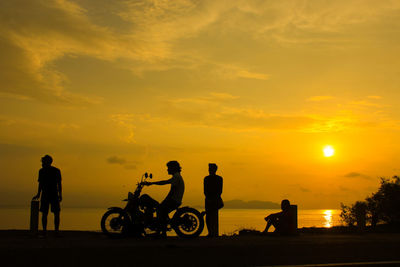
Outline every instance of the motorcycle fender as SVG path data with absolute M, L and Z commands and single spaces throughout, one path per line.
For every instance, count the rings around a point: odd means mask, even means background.
M 185 207 L 179 207 L 177 210 L 189 208 L 192 208 L 188 206 L 183 206 Z M 203 217 L 207 214 L 205 213 L 207 212 L 203 211 L 199 213 L 201 214 L 201 216 Z
M 124 209 L 119 207 L 112 207 L 108 208 L 108 210 L 124 211 Z
M 129 213 L 126 212 L 123 208 L 119 207 L 111 207 L 109 208 L 108 209 L 108 210 L 112 210 L 118 212 L 119 212 L 125 215 L 127 219 L 131 220 L 131 218 L 129 214 Z

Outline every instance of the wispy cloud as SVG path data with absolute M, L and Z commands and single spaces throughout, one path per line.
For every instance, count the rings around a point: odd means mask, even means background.
M 168 99 L 163 107 L 158 114 L 153 114 L 153 119 L 158 117 L 161 121 L 168 117 L 171 120 L 189 125 L 195 126 L 212 127 L 247 131 L 256 129 L 261 130 L 300 130 L 311 126 L 318 121 L 310 117 L 302 115 L 280 114 L 271 114 L 261 109 L 245 107 L 241 108 L 233 106 L 226 101 L 232 101 L 237 98 L 229 94 L 213 94 L 202 97 L 172 99 Z
M 371 95 L 366 97 L 370 99 L 374 99 L 378 100 L 384 98 L 381 96 L 375 95 Z
M 349 178 L 356 178 L 371 179 L 371 177 L 367 175 L 361 173 L 355 172 L 352 172 L 345 174 L 344 177 Z
M 353 101 L 349 103 L 349 105 L 356 106 L 362 108 L 366 108 L 370 107 L 381 108 L 389 105 L 387 105 L 382 104 L 373 102 L 372 102 L 365 100 L 359 100 L 357 101 Z
M 216 104 L 220 103 L 234 100 L 239 98 L 239 96 L 235 96 L 231 94 L 222 92 L 210 92 L 210 93 L 204 96 L 185 98 L 167 99 L 166 101 L 169 103 L 176 104 L 180 103 L 185 104 L 191 103 L 200 105 L 209 104 Z
M 317 102 L 329 100 L 334 99 L 334 97 L 332 96 L 313 96 L 307 99 L 307 101 L 313 102 Z
M 112 157 L 107 158 L 107 162 L 111 164 L 115 164 L 124 165 L 127 161 L 126 159 L 121 157 L 115 156 L 110 156 Z
M 124 142 L 131 143 L 136 143 L 135 139 L 134 130 L 135 127 L 134 122 L 135 115 L 133 114 L 114 114 L 110 116 L 111 121 L 115 123 L 119 126 L 123 128 L 127 133 L 120 137 Z
M 400 3 L 393 1 L 362 1 L 345 1 L 320 2 L 310 1 L 207 1 L 192 1 L 188 0 L 168 1 L 153 1 L 113 0 L 113 11 L 103 16 L 114 16 L 108 21 L 91 10 L 91 5 L 102 5 L 102 2 L 91 0 L 82 3 L 65 0 L 38 1 L 18 0 L 18 1 L 0 1 L 0 55 L 2 59 L 0 76 L 2 97 L 13 97 L 21 100 L 32 99 L 69 105 L 83 105 L 98 104 L 104 101 L 100 97 L 74 92 L 65 88 L 69 78 L 57 69 L 53 63 L 68 56 L 89 57 L 115 63 L 123 61 L 122 67 L 129 69 L 138 74 L 144 71 L 163 70 L 179 67 L 190 68 L 200 65 L 214 64 L 214 68 L 221 68 L 219 74 L 239 78 L 265 80 L 269 79 L 269 74 L 264 71 L 247 67 L 239 62 L 229 63 L 203 51 L 199 52 L 190 45 L 184 46 L 181 42 L 197 37 L 208 31 L 224 34 L 239 32 L 246 33 L 242 38 L 267 39 L 277 43 L 310 42 L 318 42 L 328 38 L 331 43 L 340 42 L 352 35 L 341 36 L 350 26 L 373 22 L 400 9 Z M 114 27 L 113 22 L 122 27 Z
M 133 170 L 137 168 L 137 164 L 140 162 L 134 161 L 129 161 L 123 157 L 117 156 L 113 156 L 109 157 L 105 160 L 110 164 L 114 164 L 123 166 L 126 170 L 127 169 Z
M 238 71 L 237 76 L 242 78 L 255 79 L 263 80 L 267 80 L 269 79 L 269 75 L 261 73 L 250 72 L 245 70 L 240 70 L 242 71 Z

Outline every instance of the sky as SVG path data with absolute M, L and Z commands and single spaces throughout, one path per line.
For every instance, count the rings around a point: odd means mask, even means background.
M 208 162 L 216 163 L 224 180 L 223 199 L 261 200 L 279 203 L 285 197 L 301 208 L 339 208 L 341 202 L 348 204 L 364 198 L 378 189 L 380 178 L 400 174 L 400 113 L 398 106 L 400 99 L 400 1 L 350 0 L 341 1 L 307 0 L 286 1 L 236 0 L 142 0 L 14 0 L 0 2 L 0 205 L 28 205 L 37 188 L 37 179 L 41 156 L 50 153 L 63 176 L 63 205 L 73 207 L 107 206 L 118 203 L 131 191 L 144 172 L 152 172 L 156 181 L 168 178 L 165 165 L 170 160 L 179 160 L 186 187 L 183 204 L 195 206 L 204 202 L 203 179 L 208 173 Z M 168 186 L 152 186 L 144 190 L 158 200 L 162 200 L 168 192 Z M 336 151 L 333 157 L 324 157 L 323 147 L 330 144 Z

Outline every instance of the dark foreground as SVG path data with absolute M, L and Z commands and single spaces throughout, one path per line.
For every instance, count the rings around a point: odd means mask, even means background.
M 356 262 L 400 261 L 400 233 L 338 234 L 310 234 L 304 233 L 297 236 L 287 237 L 265 236 L 241 236 L 221 237 L 217 239 L 209 239 L 205 237 L 189 240 L 170 237 L 162 240 L 146 238 L 138 239 L 133 238 L 119 239 L 110 239 L 97 232 L 90 232 L 68 231 L 62 232 L 62 237 L 54 237 L 51 232 L 45 239 L 30 236 L 28 231 L 0 231 L 0 266 L 119 266 L 259 266 Z M 400 266 L 400 263 L 392 263 L 391 266 Z

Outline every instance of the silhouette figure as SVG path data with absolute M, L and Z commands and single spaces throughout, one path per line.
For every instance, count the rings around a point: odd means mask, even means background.
M 174 230 L 179 237 L 198 237 L 204 229 L 204 222 L 203 215 L 197 210 L 187 206 L 183 207 L 179 207 L 184 191 L 184 185 L 182 177 L 180 177 L 180 165 L 176 162 L 172 162 L 168 164 L 169 173 L 174 176 L 170 180 L 157 182 L 154 184 L 171 184 L 171 190 L 164 202 L 162 209 L 158 212 L 159 203 L 147 194 L 141 194 L 145 185 L 150 185 L 155 183 L 149 183 L 147 179 L 152 179 L 152 174 L 148 175 L 148 173 L 143 174 L 135 189 L 134 193 L 128 192 L 127 205 L 123 208 L 117 207 L 110 207 L 104 214 L 101 219 L 101 228 L 103 233 L 111 237 L 125 236 L 129 235 L 138 237 L 145 236 L 155 236 L 152 232 L 156 231 L 159 236 L 165 236 L 165 234 L 160 235 L 161 228 L 158 218 L 154 218 L 154 213 L 158 211 L 157 215 L 161 216 L 165 215 L 167 227 L 164 226 L 164 230 Z M 168 213 L 176 207 L 176 211 L 171 219 L 168 218 Z
M 159 233 L 161 237 L 166 237 L 166 231 L 168 216 L 170 212 L 176 209 L 181 205 L 184 192 L 184 181 L 181 175 L 181 167 L 177 161 L 171 161 L 167 163 L 167 168 L 168 174 L 172 175 L 171 179 L 154 182 L 143 182 L 144 185 L 162 185 L 171 184 L 170 190 L 168 194 L 164 200 L 159 204 L 157 211 L 157 215 L 160 225 Z
M 206 217 L 206 221 L 208 232 L 208 237 L 217 237 L 219 234 L 219 217 L 218 212 L 223 206 L 223 202 L 221 197 L 223 185 L 223 178 L 215 174 L 218 168 L 216 164 L 210 162 L 209 167 L 209 175 L 204 178 L 204 189 L 205 201 Z
M 289 200 L 285 199 L 281 201 L 281 207 L 282 211 L 277 213 L 271 214 L 264 218 L 267 223 L 266 227 L 263 233 L 267 233 L 271 225 L 274 226 L 275 230 L 274 232 L 280 234 L 285 235 L 294 233 L 297 227 L 295 224 L 296 220 L 295 215 L 296 217 L 296 215 L 291 207 Z
M 39 182 L 37 195 L 34 196 L 33 199 L 38 199 L 41 195 L 40 204 L 40 210 L 42 213 L 42 217 L 43 235 L 46 235 L 47 231 L 47 218 L 50 205 L 51 207 L 51 212 L 53 212 L 54 216 L 55 233 L 58 234 L 59 230 L 60 216 L 60 203 L 62 200 L 61 171 L 57 168 L 52 166 L 51 165 L 53 161 L 52 156 L 46 155 L 41 158 L 42 167 L 39 171 L 38 182 Z

